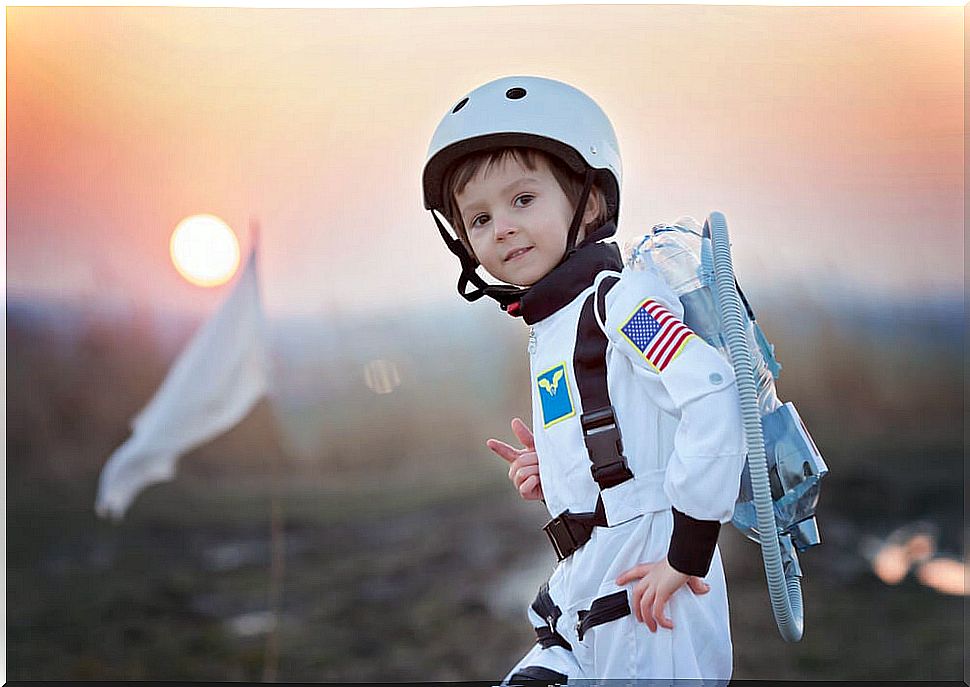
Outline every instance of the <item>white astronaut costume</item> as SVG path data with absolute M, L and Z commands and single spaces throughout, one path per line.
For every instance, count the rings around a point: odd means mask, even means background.
M 734 371 L 715 350 L 684 326 L 681 304 L 656 269 L 624 270 L 617 246 L 602 241 L 615 233 L 622 171 L 618 145 L 611 123 L 593 99 L 572 86 L 545 78 L 517 76 L 498 79 L 480 86 L 454 104 L 433 134 L 423 174 L 424 201 L 449 249 L 463 265 L 457 291 L 470 302 L 487 295 L 534 327 L 530 343 L 534 430 L 542 489 L 552 519 L 545 528 L 561 561 L 527 612 L 537 634 L 537 645 L 509 672 L 506 682 L 534 679 L 555 683 L 587 678 L 665 679 L 678 678 L 729 679 L 733 667 L 726 590 L 716 539 L 720 523 L 731 520 L 745 453 Z M 476 272 L 478 264 L 461 240 L 448 232 L 435 212 L 449 213 L 443 188 L 450 169 L 467 154 L 524 145 L 557 157 L 585 180 L 560 264 L 529 288 L 487 284 Z M 630 612 L 631 584 L 620 589 L 614 582 L 622 572 L 638 564 L 660 561 L 665 557 L 677 571 L 704 577 L 711 591 L 696 596 L 685 586 L 672 595 L 665 608 L 675 627 L 653 633 Z M 602 190 L 610 219 L 576 246 L 580 222 L 592 185 Z
M 608 527 L 595 527 L 588 542 L 560 563 L 528 613 L 541 641 L 510 671 L 507 681 L 514 676 L 573 681 L 577 678 L 684 678 L 726 680 L 732 673 L 732 652 L 725 581 L 718 551 L 691 551 L 687 557 L 701 560 L 687 564 L 704 566 L 704 555 L 712 556 L 705 580 L 712 588 L 704 595 L 694 595 L 685 585 L 672 596 L 666 607 L 675 629 L 652 633 L 629 612 L 617 618 L 633 586 L 620 587 L 614 582 L 622 572 L 638 564 L 661 560 L 667 555 L 675 521 L 672 508 L 697 520 L 725 523 L 731 520 L 744 459 L 744 442 L 733 370 L 719 353 L 696 335 L 688 337 L 680 352 L 658 370 L 622 330 L 644 301 L 652 298 L 679 319 L 684 315 L 679 301 L 655 268 L 617 272 L 618 265 L 599 270 L 601 261 L 585 257 L 587 250 L 609 255 L 608 244 L 583 245 L 559 270 L 587 271 L 569 293 L 554 285 L 564 303 L 529 308 L 543 298 L 555 271 L 535 285 L 523 302 L 523 318 L 537 317 L 530 340 L 534 434 L 544 498 L 550 515 L 593 512 L 601 495 Z M 581 307 L 607 277 L 620 277 L 605 297 L 606 317 L 599 325 L 607 338 L 606 357 L 607 384 L 632 479 L 601 491 L 594 481 L 580 421 L 584 411 L 573 365 Z M 601 613 L 602 624 L 587 620 L 581 640 L 576 623 L 598 600 L 617 594 L 614 610 Z M 565 642 L 550 641 L 550 633 L 557 633 Z M 540 383 L 558 376 L 558 385 Z M 561 399 L 556 405 L 543 396 Z

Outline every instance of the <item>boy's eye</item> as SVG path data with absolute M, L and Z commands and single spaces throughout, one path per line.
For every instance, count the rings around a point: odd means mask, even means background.
M 471 227 L 476 227 L 488 222 L 489 216 L 486 214 L 480 214 L 473 218 L 470 224 Z
M 528 205 L 534 200 L 534 196 L 531 194 L 522 194 L 517 196 L 514 202 L 520 206 Z

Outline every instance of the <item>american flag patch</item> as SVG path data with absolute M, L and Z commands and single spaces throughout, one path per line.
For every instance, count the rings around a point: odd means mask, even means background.
M 695 336 L 694 332 L 662 305 L 653 299 L 646 299 L 619 330 L 625 337 L 645 358 L 657 371 L 662 371 L 681 351 L 690 337 Z

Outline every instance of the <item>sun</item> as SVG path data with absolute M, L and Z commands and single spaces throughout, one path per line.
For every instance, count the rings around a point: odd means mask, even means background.
M 187 217 L 179 222 L 171 236 L 170 251 L 174 266 L 183 277 L 193 284 L 205 287 L 214 287 L 225 283 L 230 280 L 237 270 L 240 262 L 240 250 L 238 241 L 232 229 L 221 219 L 211 214 L 200 214 Z

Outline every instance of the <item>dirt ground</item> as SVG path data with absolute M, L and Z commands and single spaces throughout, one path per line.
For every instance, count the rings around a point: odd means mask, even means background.
M 269 542 L 267 485 L 248 482 L 233 489 L 187 479 L 153 488 L 130 518 L 117 526 L 95 520 L 83 496 L 93 496 L 93 483 L 74 491 L 58 485 L 22 484 L 7 507 L 10 532 L 8 563 L 8 678 L 13 679 L 116 679 L 261 680 L 267 627 Z M 281 605 L 279 679 L 290 681 L 389 681 L 494 680 L 500 677 L 535 641 L 523 610 L 556 561 L 539 527 L 545 519 L 540 507 L 522 502 L 499 480 L 404 492 L 322 493 L 297 485 L 283 489 L 286 553 Z M 803 555 L 806 631 L 802 643 L 785 644 L 774 627 L 758 547 L 727 526 L 720 539 L 728 577 L 737 679 L 958 679 L 962 670 L 963 598 L 941 595 L 908 578 L 894 588 L 879 582 L 853 547 L 853 529 L 831 510 L 822 521 L 831 534 L 825 545 Z M 247 513 L 233 525 L 228 513 Z

